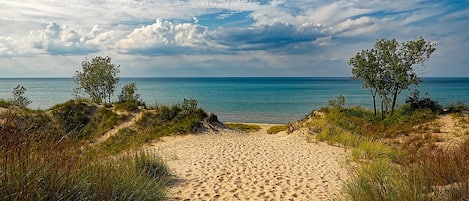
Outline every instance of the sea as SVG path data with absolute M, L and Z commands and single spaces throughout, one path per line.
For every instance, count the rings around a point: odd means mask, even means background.
M 301 119 L 312 111 L 327 105 L 328 101 L 340 95 L 345 96 L 346 106 L 359 106 L 372 109 L 372 101 L 369 89 L 363 88 L 361 81 L 357 81 L 347 77 L 220 77 L 198 78 L 175 78 L 149 77 L 129 78 L 120 78 L 115 94 L 119 94 L 122 86 L 131 82 L 135 82 L 137 87 L 137 93 L 141 95 L 142 100 L 148 105 L 165 105 L 177 104 L 185 99 L 196 99 L 200 107 L 217 115 L 219 120 L 227 122 L 270 123 L 277 123 L 282 124 Z M 28 107 L 32 109 L 46 109 L 74 98 L 73 89 L 76 85 L 71 78 L 0 78 L 0 99 L 6 100 L 12 98 L 12 89 L 18 85 L 22 85 L 27 89 L 25 94 L 32 102 Z M 469 78 L 461 78 L 425 77 L 420 85 L 419 91 L 421 96 L 427 96 L 437 101 L 444 106 L 452 104 L 469 103 Z M 399 103 L 402 104 L 409 93 L 405 92 L 399 96 Z

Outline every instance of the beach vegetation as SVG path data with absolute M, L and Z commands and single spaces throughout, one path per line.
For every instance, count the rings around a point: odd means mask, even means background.
M 276 125 L 278 126 L 273 126 L 267 130 L 267 133 L 270 134 L 276 134 L 280 132 L 284 131 L 288 129 L 288 126 L 286 125 Z
M 11 104 L 14 105 L 21 107 L 25 107 L 32 103 L 32 101 L 27 97 L 23 95 L 26 93 L 26 89 L 24 86 L 18 85 L 12 90 L 12 95 Z
M 143 113 L 141 117 L 132 128 L 126 128 L 120 129 L 116 135 L 112 136 L 107 140 L 95 148 L 95 152 L 99 152 L 101 154 L 116 154 L 128 149 L 140 147 L 146 143 L 149 143 L 163 136 L 174 134 L 179 134 L 194 133 L 201 125 L 201 121 L 207 118 L 207 114 L 200 108 L 198 108 L 195 100 L 187 99 L 181 103 L 169 106 L 162 105 L 149 110 L 142 111 Z
M 315 132 L 316 140 L 325 142 L 334 145 L 352 149 L 352 158 L 358 166 L 351 166 L 351 178 L 345 183 L 346 200 L 464 200 L 469 198 L 469 139 L 462 142 L 454 142 L 442 147 L 443 139 L 433 136 L 432 132 L 437 129 L 432 127 L 432 121 L 436 120 L 441 111 L 436 101 L 424 98 L 415 98 L 399 108 L 384 120 L 374 115 L 373 111 L 357 107 L 344 108 L 340 111 L 335 107 L 326 107 L 311 113 L 310 118 L 303 120 L 305 125 Z M 457 115 L 465 115 L 457 111 Z
M 207 115 L 202 109 L 197 107 L 197 100 L 187 99 L 180 103 L 170 106 L 162 106 L 149 110 L 142 110 L 142 117 L 134 124 L 124 127 L 105 141 L 93 145 L 89 144 L 129 118 L 128 114 L 119 115 L 113 111 L 113 107 L 105 107 L 84 99 L 70 101 L 57 105 L 46 111 L 17 108 L 8 109 L 0 114 L 2 119 L 0 123 L 0 183 L 0 199 L 5 200 L 165 200 L 167 183 L 171 174 L 167 166 L 156 154 L 137 151 L 140 146 L 166 135 L 195 132 Z M 127 152 L 134 148 L 138 149 Z
M 121 66 L 111 63 L 111 57 L 102 57 L 98 56 L 88 61 L 86 60 L 82 62 L 82 72 L 78 71 L 77 70 L 73 78 L 77 86 L 74 90 L 77 96 L 83 92 L 89 96 L 93 102 L 98 103 L 111 103 L 111 97 L 113 96 L 116 86 L 119 81 L 118 75 L 120 71 L 119 68 Z
M 237 130 L 244 132 L 248 132 L 247 133 L 259 131 L 261 128 L 260 126 L 251 124 L 233 123 L 224 123 L 226 124 L 223 124 L 229 128 Z
M 422 70 L 414 66 L 418 64 L 425 67 L 431 55 L 435 50 L 435 44 L 430 42 L 426 42 L 422 36 L 418 39 L 404 42 L 399 44 L 396 39 L 389 40 L 383 39 L 377 40 L 373 48 L 369 50 L 362 50 L 349 60 L 349 65 L 353 66 L 352 71 L 353 79 L 365 81 L 362 87 L 369 88 L 373 99 L 374 114 L 376 115 L 376 95 L 380 96 L 381 100 L 381 114 L 383 119 L 389 112 L 393 114 L 396 108 L 398 97 L 402 91 L 410 89 L 413 86 L 417 87 L 422 81 L 419 76 Z
M 118 97 L 119 102 L 131 101 L 136 102 L 140 101 L 140 94 L 138 94 L 136 93 L 137 89 L 135 81 L 131 83 L 129 83 L 123 86 L 120 94 Z
M 345 97 L 343 95 L 339 95 L 334 99 L 330 99 L 328 102 L 328 106 L 334 108 L 339 109 L 337 110 L 342 110 L 342 109 L 345 105 Z
M 98 157 L 94 155 L 84 154 L 80 151 L 80 143 L 73 139 L 56 124 L 49 114 L 43 111 L 34 111 L 10 110 L 2 114 L 2 122 L 0 128 L 0 196 L 1 200 L 165 200 L 166 184 L 169 178 L 169 171 L 165 164 L 155 154 L 139 152 L 133 155 L 123 155 L 116 157 Z
M 51 109 L 51 114 L 54 116 L 56 123 L 60 125 L 67 134 L 71 137 L 79 139 L 90 139 L 104 133 L 119 123 L 123 122 L 128 117 L 124 115 L 119 115 L 112 111 L 104 107 L 99 107 L 96 105 L 85 101 L 72 100 L 55 106 Z
M 7 108 L 13 105 L 11 102 L 11 101 L 3 99 L 0 99 L 0 107 Z

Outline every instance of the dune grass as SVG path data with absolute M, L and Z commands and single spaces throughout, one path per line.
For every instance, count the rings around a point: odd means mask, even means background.
M 40 128 L 35 126 L 44 124 L 36 121 L 41 118 L 39 114 L 29 114 L 28 118 L 24 118 L 25 114 L 10 112 L 2 115 L 4 121 L 0 129 L 0 142 L 1 146 L 0 159 L 0 200 L 140 200 L 165 200 L 165 185 L 168 179 L 168 170 L 164 163 L 154 155 L 147 153 L 140 153 L 133 156 L 126 156 L 104 160 L 99 158 L 81 154 L 76 140 L 63 131 L 53 127 L 44 126 Z
M 260 126 L 256 125 L 249 124 L 233 123 L 225 123 L 225 127 L 226 126 L 232 129 L 238 130 L 244 132 L 255 132 L 260 130 L 261 128 Z
M 447 148 L 426 145 L 434 143 L 434 138 L 428 137 L 431 129 L 419 126 L 424 123 L 433 121 L 438 115 L 429 110 L 423 109 L 410 111 L 405 105 L 384 120 L 380 120 L 369 111 L 357 107 L 349 108 L 324 108 L 319 113 L 312 113 L 313 120 L 307 123 L 311 130 L 316 132 L 316 140 L 352 148 L 352 158 L 361 165 L 355 168 L 351 168 L 351 178 L 345 185 L 346 196 L 345 200 L 460 200 L 469 200 L 469 139 L 465 143 L 453 144 Z M 406 136 L 412 133 L 422 133 L 421 140 L 413 141 L 408 141 L 401 145 L 390 144 L 395 137 Z
M 273 126 L 267 130 L 267 133 L 270 134 L 276 134 L 282 131 L 284 131 L 289 128 L 288 127 L 287 125 L 279 125 L 277 126 Z
M 100 136 L 127 119 L 128 115 L 120 115 L 113 111 L 111 106 L 105 107 L 89 103 L 85 100 L 73 100 L 54 106 L 48 111 L 36 111 L 23 108 L 10 109 L 1 114 L 0 135 L 0 200 L 166 200 L 166 186 L 170 173 L 164 162 L 153 153 L 131 152 L 124 152 L 130 149 L 139 147 L 161 136 L 171 134 L 182 134 L 195 131 L 206 114 L 203 110 L 197 107 L 196 100 L 185 100 L 180 104 L 169 106 L 160 106 L 153 110 L 146 110 L 144 116 L 135 126 L 122 129 L 114 136 L 90 150 L 82 148 L 95 138 Z M 131 110 L 136 108 L 126 106 L 121 108 Z M 127 153 L 136 153 L 131 155 Z

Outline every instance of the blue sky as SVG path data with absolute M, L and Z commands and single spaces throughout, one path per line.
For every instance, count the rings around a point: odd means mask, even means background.
M 234 1 L 212 0 L 22 0 L 0 0 L 0 77 L 71 77 L 76 70 L 81 70 L 81 61 L 98 56 L 110 56 L 115 64 L 120 64 L 121 76 L 171 77 L 207 76 L 351 76 L 351 68 L 346 61 L 360 50 L 371 48 L 376 39 L 384 38 L 402 41 L 416 39 L 421 36 L 437 44 L 437 50 L 432 56 L 423 76 L 469 76 L 469 0 L 438 1 L 434 0 L 420 1 L 405 0 L 383 1 L 357 0 L 344 1 L 308 0 L 238 0 Z

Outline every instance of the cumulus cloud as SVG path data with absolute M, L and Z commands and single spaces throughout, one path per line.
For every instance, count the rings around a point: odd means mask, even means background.
M 55 55 L 75 55 L 93 53 L 100 51 L 97 46 L 86 42 L 88 38 L 85 37 L 86 34 L 79 33 L 79 32 L 66 26 L 62 26 L 55 23 L 50 23 L 45 30 L 34 31 L 30 34 L 33 39 L 33 47 L 37 49 L 41 49 L 46 51 L 50 54 Z
M 183 23 L 173 24 L 172 22 L 161 19 L 157 19 L 153 24 L 141 27 L 134 30 L 123 39 L 117 42 L 117 46 L 120 52 L 130 54 L 160 55 L 161 54 L 173 54 L 177 52 L 188 53 L 199 50 L 200 51 L 208 48 L 209 43 L 206 39 L 208 32 L 207 27 L 195 24 L 187 23 Z
M 5 57 L 17 55 L 18 51 L 16 47 L 16 41 L 15 41 L 9 37 L 1 37 L 0 35 L 0 57 Z

